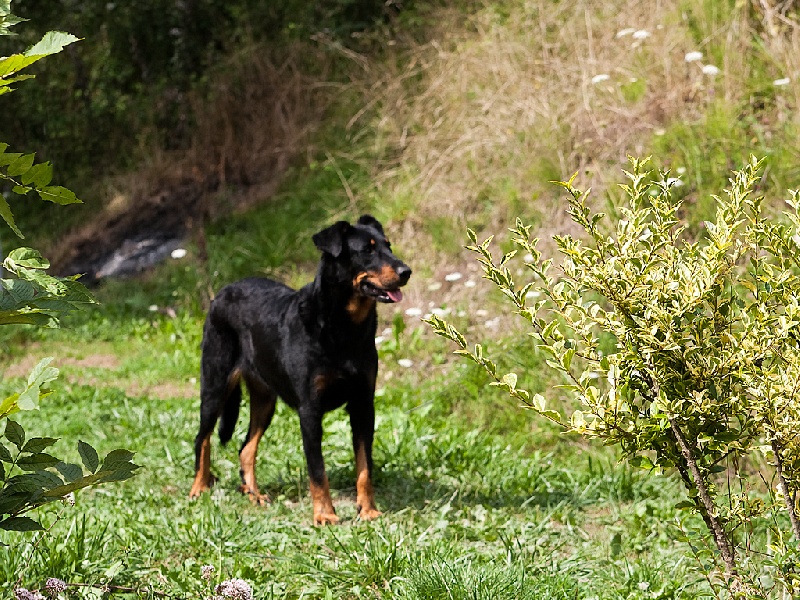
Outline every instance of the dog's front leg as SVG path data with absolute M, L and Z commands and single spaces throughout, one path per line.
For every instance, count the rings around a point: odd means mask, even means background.
M 357 497 L 356 501 L 359 520 L 372 520 L 383 514 L 376 509 L 372 479 L 373 462 L 372 457 L 372 449 L 374 433 L 374 407 L 372 402 L 366 402 L 349 408 L 351 426 L 356 465 L 356 481 Z
M 322 415 L 314 413 L 300 413 L 300 422 L 303 442 L 310 482 L 310 492 L 313 504 L 314 524 L 318 525 L 335 524 L 339 522 L 331 499 L 328 479 L 325 470 L 321 444 L 322 440 Z

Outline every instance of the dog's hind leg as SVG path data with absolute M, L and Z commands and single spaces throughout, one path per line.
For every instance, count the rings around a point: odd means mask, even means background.
M 270 501 L 268 494 L 261 494 L 258 488 L 255 472 L 256 453 L 259 441 L 270 424 L 274 414 L 276 405 L 276 393 L 261 382 L 246 379 L 247 386 L 250 396 L 250 423 L 248 432 L 240 451 L 240 474 L 242 482 L 239 490 L 243 493 L 248 494 L 253 504 L 264 505 Z
M 238 381 L 240 373 L 235 367 L 239 354 L 238 341 L 233 332 L 222 330 L 209 319 L 205 324 L 202 346 L 201 373 L 201 399 L 199 431 L 195 439 L 195 476 L 189 495 L 193 498 L 210 489 L 215 480 L 211 472 L 211 436 L 214 428 L 227 403 L 235 402 L 237 414 L 241 393 Z M 232 411 L 225 409 L 226 417 Z M 224 439 L 222 430 L 220 437 Z M 232 397 L 235 393 L 239 398 Z

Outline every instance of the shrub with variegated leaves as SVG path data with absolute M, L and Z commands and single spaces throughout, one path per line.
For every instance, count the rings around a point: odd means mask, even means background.
M 647 160 L 632 159 L 627 184 L 621 186 L 627 199 L 614 220 L 590 207 L 588 193 L 573 187 L 574 178 L 560 184 L 568 193 L 569 213 L 586 235 L 554 237 L 561 262 L 542 256 L 528 226 L 518 220 L 511 232 L 516 249 L 496 259 L 491 250 L 491 238 L 481 243 L 471 230 L 469 249 L 476 253 L 486 276 L 511 300 L 515 312 L 525 318 L 548 364 L 563 375 L 563 387 L 574 403 L 570 410 L 555 410 L 557 404 L 519 387 L 517 373 L 501 373 L 479 344 L 470 349 L 463 334 L 435 315 L 428 320 L 436 332 L 456 342 L 461 353 L 485 368 L 499 388 L 566 430 L 616 446 L 630 463 L 661 473 L 678 473 L 688 494 L 681 506 L 702 518 L 713 553 L 691 545 L 703 564 L 719 565 L 709 571 L 711 584 L 748 597 L 800 592 L 797 549 L 800 538 L 797 499 L 800 482 L 800 303 L 800 194 L 792 191 L 788 211 L 778 219 L 766 215 L 762 198 L 752 194 L 762 164 L 754 159 L 730 178 L 730 185 L 717 200 L 716 220 L 705 223 L 703 236 L 693 240 L 680 217 L 681 200 L 674 195 L 668 171 L 654 174 L 646 169 Z M 774 532 L 772 547 L 753 548 L 753 539 L 744 537 L 757 519 Z M 515 280 L 511 269 L 517 250 L 529 255 L 529 279 L 521 285 Z

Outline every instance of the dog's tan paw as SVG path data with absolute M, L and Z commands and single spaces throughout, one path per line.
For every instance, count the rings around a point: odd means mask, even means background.
M 196 477 L 189 493 L 189 498 L 194 500 L 198 498 L 202 493 L 210 491 L 216 480 L 216 478 L 212 475 L 210 475 L 204 479 L 201 475 Z
M 319 526 L 320 525 L 334 525 L 339 523 L 340 519 L 336 514 L 332 513 L 318 513 L 314 515 L 314 524 Z
M 271 504 L 271 499 L 269 495 L 265 493 L 261 494 L 258 490 L 254 490 L 242 484 L 239 488 L 240 492 L 248 496 L 252 504 L 260 506 L 265 506 Z
M 374 508 L 364 508 L 359 511 L 358 518 L 363 521 L 368 521 L 373 520 L 381 516 L 383 513 Z

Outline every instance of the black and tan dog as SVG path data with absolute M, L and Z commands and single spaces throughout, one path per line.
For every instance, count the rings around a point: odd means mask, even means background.
M 196 475 L 189 496 L 194 497 L 209 489 L 215 480 L 210 469 L 210 438 L 218 418 L 220 438 L 223 444 L 231 438 L 241 403 L 241 380 L 247 385 L 250 397 L 250 426 L 240 452 L 241 491 L 250 495 L 254 502 L 262 504 L 270 500 L 258 490 L 255 474 L 256 446 L 272 420 L 278 395 L 298 412 L 309 476 L 315 524 L 337 523 L 321 449 L 323 414 L 343 405 L 349 413 L 356 464 L 357 505 L 360 519 L 373 519 L 381 514 L 376 508 L 372 483 L 372 449 L 374 430 L 374 393 L 379 360 L 374 341 L 377 323 L 376 302 L 392 303 L 402 300 L 401 286 L 406 285 L 412 270 L 393 254 L 380 222 L 366 214 L 354 225 L 342 220 L 312 236 L 322 255 L 316 279 L 297 291 L 275 281 L 259 278 L 246 279 L 223 288 L 212 304 L 204 326 L 201 366 L 201 424 L 195 441 Z

